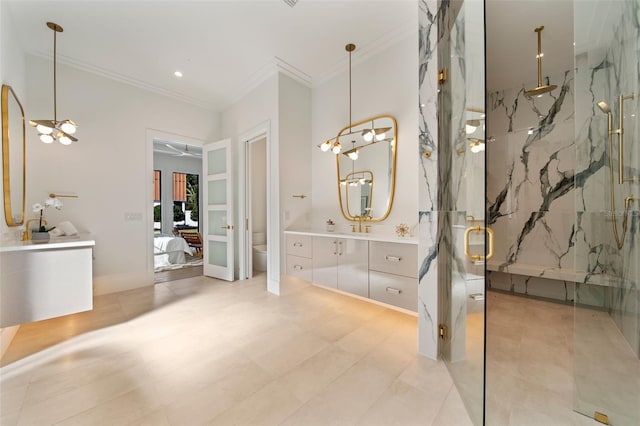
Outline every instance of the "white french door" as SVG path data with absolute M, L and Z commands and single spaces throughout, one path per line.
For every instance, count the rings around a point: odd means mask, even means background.
M 232 178 L 233 174 L 231 150 L 231 143 L 230 138 L 220 141 L 203 145 L 203 174 L 206 185 L 204 192 L 203 239 L 204 275 L 229 281 L 234 281 L 234 240 L 233 209 L 233 185 Z

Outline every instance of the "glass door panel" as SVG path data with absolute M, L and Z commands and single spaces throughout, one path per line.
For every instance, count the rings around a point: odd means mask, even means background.
M 484 261 L 486 256 L 485 243 L 485 138 L 484 5 L 482 0 L 451 1 L 447 13 L 452 17 L 440 20 L 438 55 L 439 70 L 445 69 L 445 81 L 441 83 L 438 101 L 439 118 L 439 144 L 438 153 L 440 214 L 439 219 L 440 242 L 439 249 L 439 277 L 441 338 L 440 355 L 445 362 L 473 423 L 480 426 L 484 420 L 484 357 L 485 299 Z
M 209 144 L 204 146 L 204 154 L 203 170 L 206 180 L 206 187 L 204 204 L 206 209 L 203 228 L 205 241 L 204 248 L 204 275 L 231 281 L 234 279 L 234 254 L 233 239 L 234 227 L 232 223 L 233 211 L 233 197 L 232 177 L 231 148 L 229 139 Z
M 209 252 L 208 261 L 211 265 L 215 265 L 224 268 L 226 268 L 228 264 L 226 255 L 227 251 L 227 245 L 225 242 L 217 241 L 209 241 Z
M 226 160 L 225 162 L 226 154 L 226 148 L 220 149 L 214 149 L 208 152 L 207 157 L 208 161 L 207 174 L 212 175 L 221 174 L 226 173 L 227 169 Z
M 576 198 L 576 276 L 574 322 L 574 409 L 584 415 L 612 425 L 640 425 L 640 294 L 638 288 L 640 273 L 640 200 L 640 173 L 639 79 L 640 5 L 637 0 L 606 1 L 595 0 L 587 2 L 574 1 L 574 52 L 576 75 L 575 94 L 576 172 L 586 176 Z
M 209 224 L 208 235 L 226 236 L 227 229 L 226 231 L 227 220 L 226 215 L 226 211 L 222 210 L 210 210 L 208 213 Z

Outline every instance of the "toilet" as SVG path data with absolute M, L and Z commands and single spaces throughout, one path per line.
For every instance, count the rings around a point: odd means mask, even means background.
M 253 269 L 256 271 L 267 271 L 267 255 L 266 234 L 263 232 L 255 232 L 252 234 L 253 254 Z

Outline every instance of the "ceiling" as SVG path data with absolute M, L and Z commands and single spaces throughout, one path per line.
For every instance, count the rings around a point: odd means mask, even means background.
M 171 156 L 193 158 L 201 160 L 203 150 L 201 146 L 168 140 L 158 139 L 153 139 L 153 149 L 154 153 Z
M 58 61 L 139 86 L 216 111 L 224 110 L 276 69 L 282 69 L 307 84 L 317 84 L 346 67 L 348 57 L 343 47 L 350 41 L 359 47 L 353 55 L 354 63 L 382 49 L 398 38 L 417 32 L 417 3 L 411 0 L 363 1 L 300 0 L 293 9 L 281 0 L 120 1 L 116 0 L 34 1 L 2 0 L 7 3 L 10 16 L 26 52 L 52 58 L 52 32 L 44 25 L 48 21 L 56 22 L 65 29 L 58 37 Z M 176 69 L 183 73 L 182 79 L 174 76 Z
M 353 57 L 354 64 L 380 51 L 393 42 L 416 32 L 418 7 L 416 0 L 300 0 L 293 9 L 282 0 L 153 0 L 109 0 L 39 1 L 3 0 L 26 52 L 52 58 L 52 34 L 44 22 L 54 21 L 66 29 L 58 38 L 58 61 L 216 111 L 224 110 L 278 68 L 309 85 L 318 85 L 347 67 L 346 42 L 355 42 L 358 47 Z M 546 26 L 542 34 L 544 75 L 561 72 L 573 67 L 573 1 L 555 0 L 486 0 L 487 87 L 489 91 L 528 84 L 537 80 L 536 48 L 537 40 L 533 29 L 540 24 Z M 185 75 L 180 79 L 173 75 L 178 69 Z

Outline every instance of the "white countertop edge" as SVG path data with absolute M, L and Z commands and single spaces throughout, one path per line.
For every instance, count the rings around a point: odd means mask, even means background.
M 0 253 L 5 252 L 25 251 L 34 250 L 41 250 L 62 249 L 73 248 L 90 247 L 95 246 L 95 241 L 87 234 L 82 234 L 77 236 L 64 237 L 52 237 L 48 242 L 40 243 L 35 243 L 31 240 L 27 241 L 7 241 L 0 243 Z
M 414 237 L 403 238 L 392 236 L 387 236 L 363 233 L 354 233 L 332 232 L 317 230 L 285 230 L 284 234 L 292 234 L 313 236 L 326 237 L 345 238 L 370 241 L 387 242 L 418 245 L 418 239 Z

